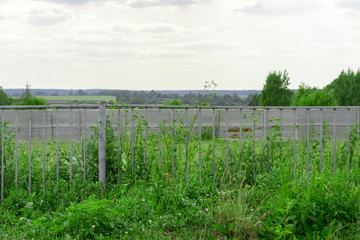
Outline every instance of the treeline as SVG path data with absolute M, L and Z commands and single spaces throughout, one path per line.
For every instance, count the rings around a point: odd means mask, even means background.
M 267 78 L 261 93 L 253 95 L 249 103 L 250 106 L 360 106 L 360 71 L 355 72 L 351 69 L 341 72 L 339 76 L 328 85 L 322 89 L 311 87 L 302 82 L 297 90 L 295 91 L 289 89 L 288 87 L 290 83 L 290 78 L 286 70 L 283 72 L 270 72 Z
M 137 91 L 119 90 L 116 96 L 116 101 L 120 103 L 129 104 L 155 104 L 178 105 L 184 104 L 193 105 L 219 105 L 226 106 L 247 105 L 251 99 L 252 96 L 250 95 L 246 98 L 242 98 L 236 94 L 219 96 L 212 92 L 208 92 L 204 94 L 189 92 L 183 95 L 175 93 L 162 93 L 154 91 L 147 92 L 143 91 Z
M 3 90 L 1 86 L 0 87 L 0 105 L 46 105 L 46 100 L 42 98 L 37 97 L 32 95 L 30 91 L 30 85 L 26 85 L 26 88 L 23 93 L 19 98 L 15 98 L 7 95 Z

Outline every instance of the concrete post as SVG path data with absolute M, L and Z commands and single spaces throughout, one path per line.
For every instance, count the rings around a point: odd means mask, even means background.
M 99 182 L 104 183 L 106 182 L 106 159 L 105 161 L 106 153 L 106 130 L 105 132 L 106 124 L 106 109 L 104 104 L 100 104 L 99 107 Z

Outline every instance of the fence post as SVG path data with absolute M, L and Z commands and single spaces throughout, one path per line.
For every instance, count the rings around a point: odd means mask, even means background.
M 99 107 L 99 182 L 103 183 L 104 184 L 106 180 L 106 159 L 105 161 L 106 153 L 106 130 L 105 132 L 106 124 L 106 109 L 104 104 L 100 104 Z

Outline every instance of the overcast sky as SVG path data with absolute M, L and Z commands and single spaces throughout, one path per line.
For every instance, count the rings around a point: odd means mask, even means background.
M 292 88 L 297 88 L 301 81 L 311 86 L 323 87 L 337 77 L 343 68 L 357 70 L 360 66 L 360 0 L 354 0 L 0 0 L 0 85 L 4 88 L 24 88 L 27 82 L 34 88 L 51 88 L 76 89 L 103 88 L 141 90 L 182 89 L 203 89 L 204 81 L 213 81 L 218 85 L 217 89 L 261 89 L 269 72 L 287 69 L 289 73 Z

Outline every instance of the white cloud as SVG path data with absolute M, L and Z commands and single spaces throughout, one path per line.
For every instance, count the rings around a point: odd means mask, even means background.
M 342 0 L 340 1 L 339 2 L 339 6 L 346 8 L 352 9 L 353 10 L 360 11 L 360 1 L 358 0 Z
M 145 51 L 147 52 L 142 52 L 138 54 L 138 56 L 141 60 L 142 58 L 153 59 L 175 59 L 173 60 L 179 59 L 186 58 L 186 59 L 195 57 L 197 55 L 193 52 L 187 51 Z
M 40 26 L 53 25 L 67 20 L 71 18 L 71 13 L 62 9 L 58 9 L 54 8 L 55 9 L 46 9 L 34 10 L 30 12 L 26 18 L 27 23 L 31 24 L 32 25 Z
M 183 43 L 175 45 L 177 47 L 181 48 L 197 50 L 197 51 L 201 50 L 210 51 L 217 50 L 221 51 L 232 50 L 238 48 L 239 46 L 238 44 L 227 41 L 204 40 L 203 40 L 202 41 L 198 41 Z
M 14 29 L 10 31 L 16 32 L 15 25 L 19 23 L 32 25 L 39 26 L 45 26 L 52 25 L 68 20 L 72 18 L 72 13 L 70 10 L 51 4 L 36 1 L 37 5 L 30 1 L 25 4 L 14 0 L 13 2 L 9 2 L 4 4 L 0 9 L 0 19 L 7 20 L 11 20 L 13 21 L 8 21 L 7 26 L 12 26 Z
M 80 5 L 92 2 L 100 2 L 105 0 L 40 0 L 42 1 L 46 1 L 55 3 L 64 4 L 76 5 Z
M 157 24 L 148 24 L 144 25 L 141 29 L 142 32 L 151 33 L 156 33 L 154 34 L 161 33 L 172 33 L 176 31 L 176 27 L 173 26 L 169 24 L 165 24 L 159 23 Z
M 134 25 L 131 23 L 115 23 L 114 25 L 110 27 L 110 30 L 116 33 L 134 33 L 135 31 L 134 27 L 131 27 Z
M 304 0 L 300 1 L 296 0 L 274 0 L 270 1 L 266 0 L 259 0 L 252 5 L 234 9 L 235 11 L 242 12 L 247 14 L 260 15 L 274 15 L 272 16 L 281 15 L 290 15 L 305 12 L 313 11 L 319 7 L 319 1 L 309 0 Z
M 200 4 L 209 3 L 212 1 L 210 0 L 130 0 L 128 3 L 129 6 L 135 8 L 140 8 L 168 6 L 184 6 L 195 5 Z

